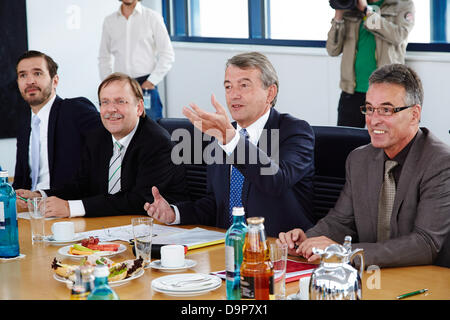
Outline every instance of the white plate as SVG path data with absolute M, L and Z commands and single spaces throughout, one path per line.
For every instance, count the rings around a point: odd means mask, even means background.
M 219 288 L 222 284 L 222 280 L 218 277 L 213 275 L 194 273 L 189 273 L 187 274 L 181 274 L 165 276 L 156 279 L 152 281 L 151 285 L 152 289 L 158 292 L 173 296 L 187 296 L 200 295 Z M 194 283 L 196 282 L 185 283 L 180 287 L 176 287 L 172 285 L 184 280 L 194 280 L 196 279 L 205 279 L 205 281 Z
M 61 245 L 65 244 L 74 243 L 79 241 L 83 239 L 84 237 L 78 234 L 75 234 L 74 238 L 70 240 L 54 240 L 52 235 L 45 236 L 43 241 L 47 243 L 57 245 Z
M 126 246 L 122 244 L 121 243 L 117 251 L 100 251 L 95 253 L 100 256 L 109 257 L 114 256 L 123 252 L 126 251 Z M 74 255 L 69 253 L 69 250 L 72 245 L 68 245 L 59 249 L 57 252 L 63 256 L 73 258 L 83 258 L 89 255 Z M 113 242 L 101 242 L 98 244 L 110 244 Z
M 108 283 L 110 287 L 114 287 L 122 285 L 129 282 L 130 281 L 136 279 L 140 277 L 144 274 L 145 270 L 143 269 L 142 269 L 137 272 L 137 273 L 130 277 L 122 280 L 111 282 Z M 54 279 L 60 282 L 62 282 L 66 284 L 69 289 L 71 289 L 73 285 L 73 282 L 70 280 L 62 277 L 54 273 Z
M 153 269 L 158 269 L 165 272 L 175 272 L 191 268 L 197 265 L 197 262 L 193 260 L 187 259 L 185 259 L 185 265 L 181 267 L 165 267 L 161 265 L 161 260 L 156 260 L 150 263 L 150 267 L 155 268 Z

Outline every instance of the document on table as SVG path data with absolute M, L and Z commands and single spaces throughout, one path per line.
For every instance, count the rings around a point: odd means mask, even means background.
M 131 223 L 130 225 L 94 230 L 79 233 L 77 234 L 84 238 L 93 237 L 98 237 L 101 242 L 113 241 L 115 240 L 128 241 L 134 238 L 132 227 Z M 159 235 L 169 235 L 173 233 L 177 233 L 185 231 L 185 229 L 157 224 L 153 224 L 153 236 L 156 237 Z

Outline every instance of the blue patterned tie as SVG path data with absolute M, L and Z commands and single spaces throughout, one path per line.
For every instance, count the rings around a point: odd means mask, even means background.
M 230 189 L 229 210 L 229 220 L 231 225 L 233 218 L 232 213 L 233 207 L 242 207 L 242 200 L 241 198 L 243 182 L 244 182 L 244 177 L 239 170 L 232 166 L 231 167 Z M 244 127 L 239 132 L 245 139 L 249 138 L 247 131 Z
M 32 161 L 31 171 L 32 185 L 31 190 L 34 191 L 37 185 L 39 175 L 40 145 L 40 119 L 37 115 L 33 115 L 32 119 L 31 142 L 31 163 Z

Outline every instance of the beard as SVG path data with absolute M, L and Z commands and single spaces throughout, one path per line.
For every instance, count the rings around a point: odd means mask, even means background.
M 50 84 L 42 89 L 36 86 L 29 87 L 25 89 L 25 94 L 22 95 L 25 101 L 31 106 L 35 106 L 40 105 L 47 101 L 51 94 L 53 88 L 51 82 Z M 39 90 L 36 92 L 31 96 L 27 96 L 26 91 L 31 88 Z

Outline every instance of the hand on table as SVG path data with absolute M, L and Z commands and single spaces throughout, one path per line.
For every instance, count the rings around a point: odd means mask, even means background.
M 19 208 L 28 210 L 28 205 L 26 201 L 21 199 L 21 198 L 26 199 L 31 199 L 37 197 L 42 197 L 42 195 L 37 191 L 33 191 L 22 189 L 17 189 L 16 191 L 15 189 L 16 195 L 16 203 Z
M 54 217 L 63 218 L 70 217 L 70 209 L 68 201 L 59 198 L 54 196 L 46 198 L 46 202 L 45 217 Z

